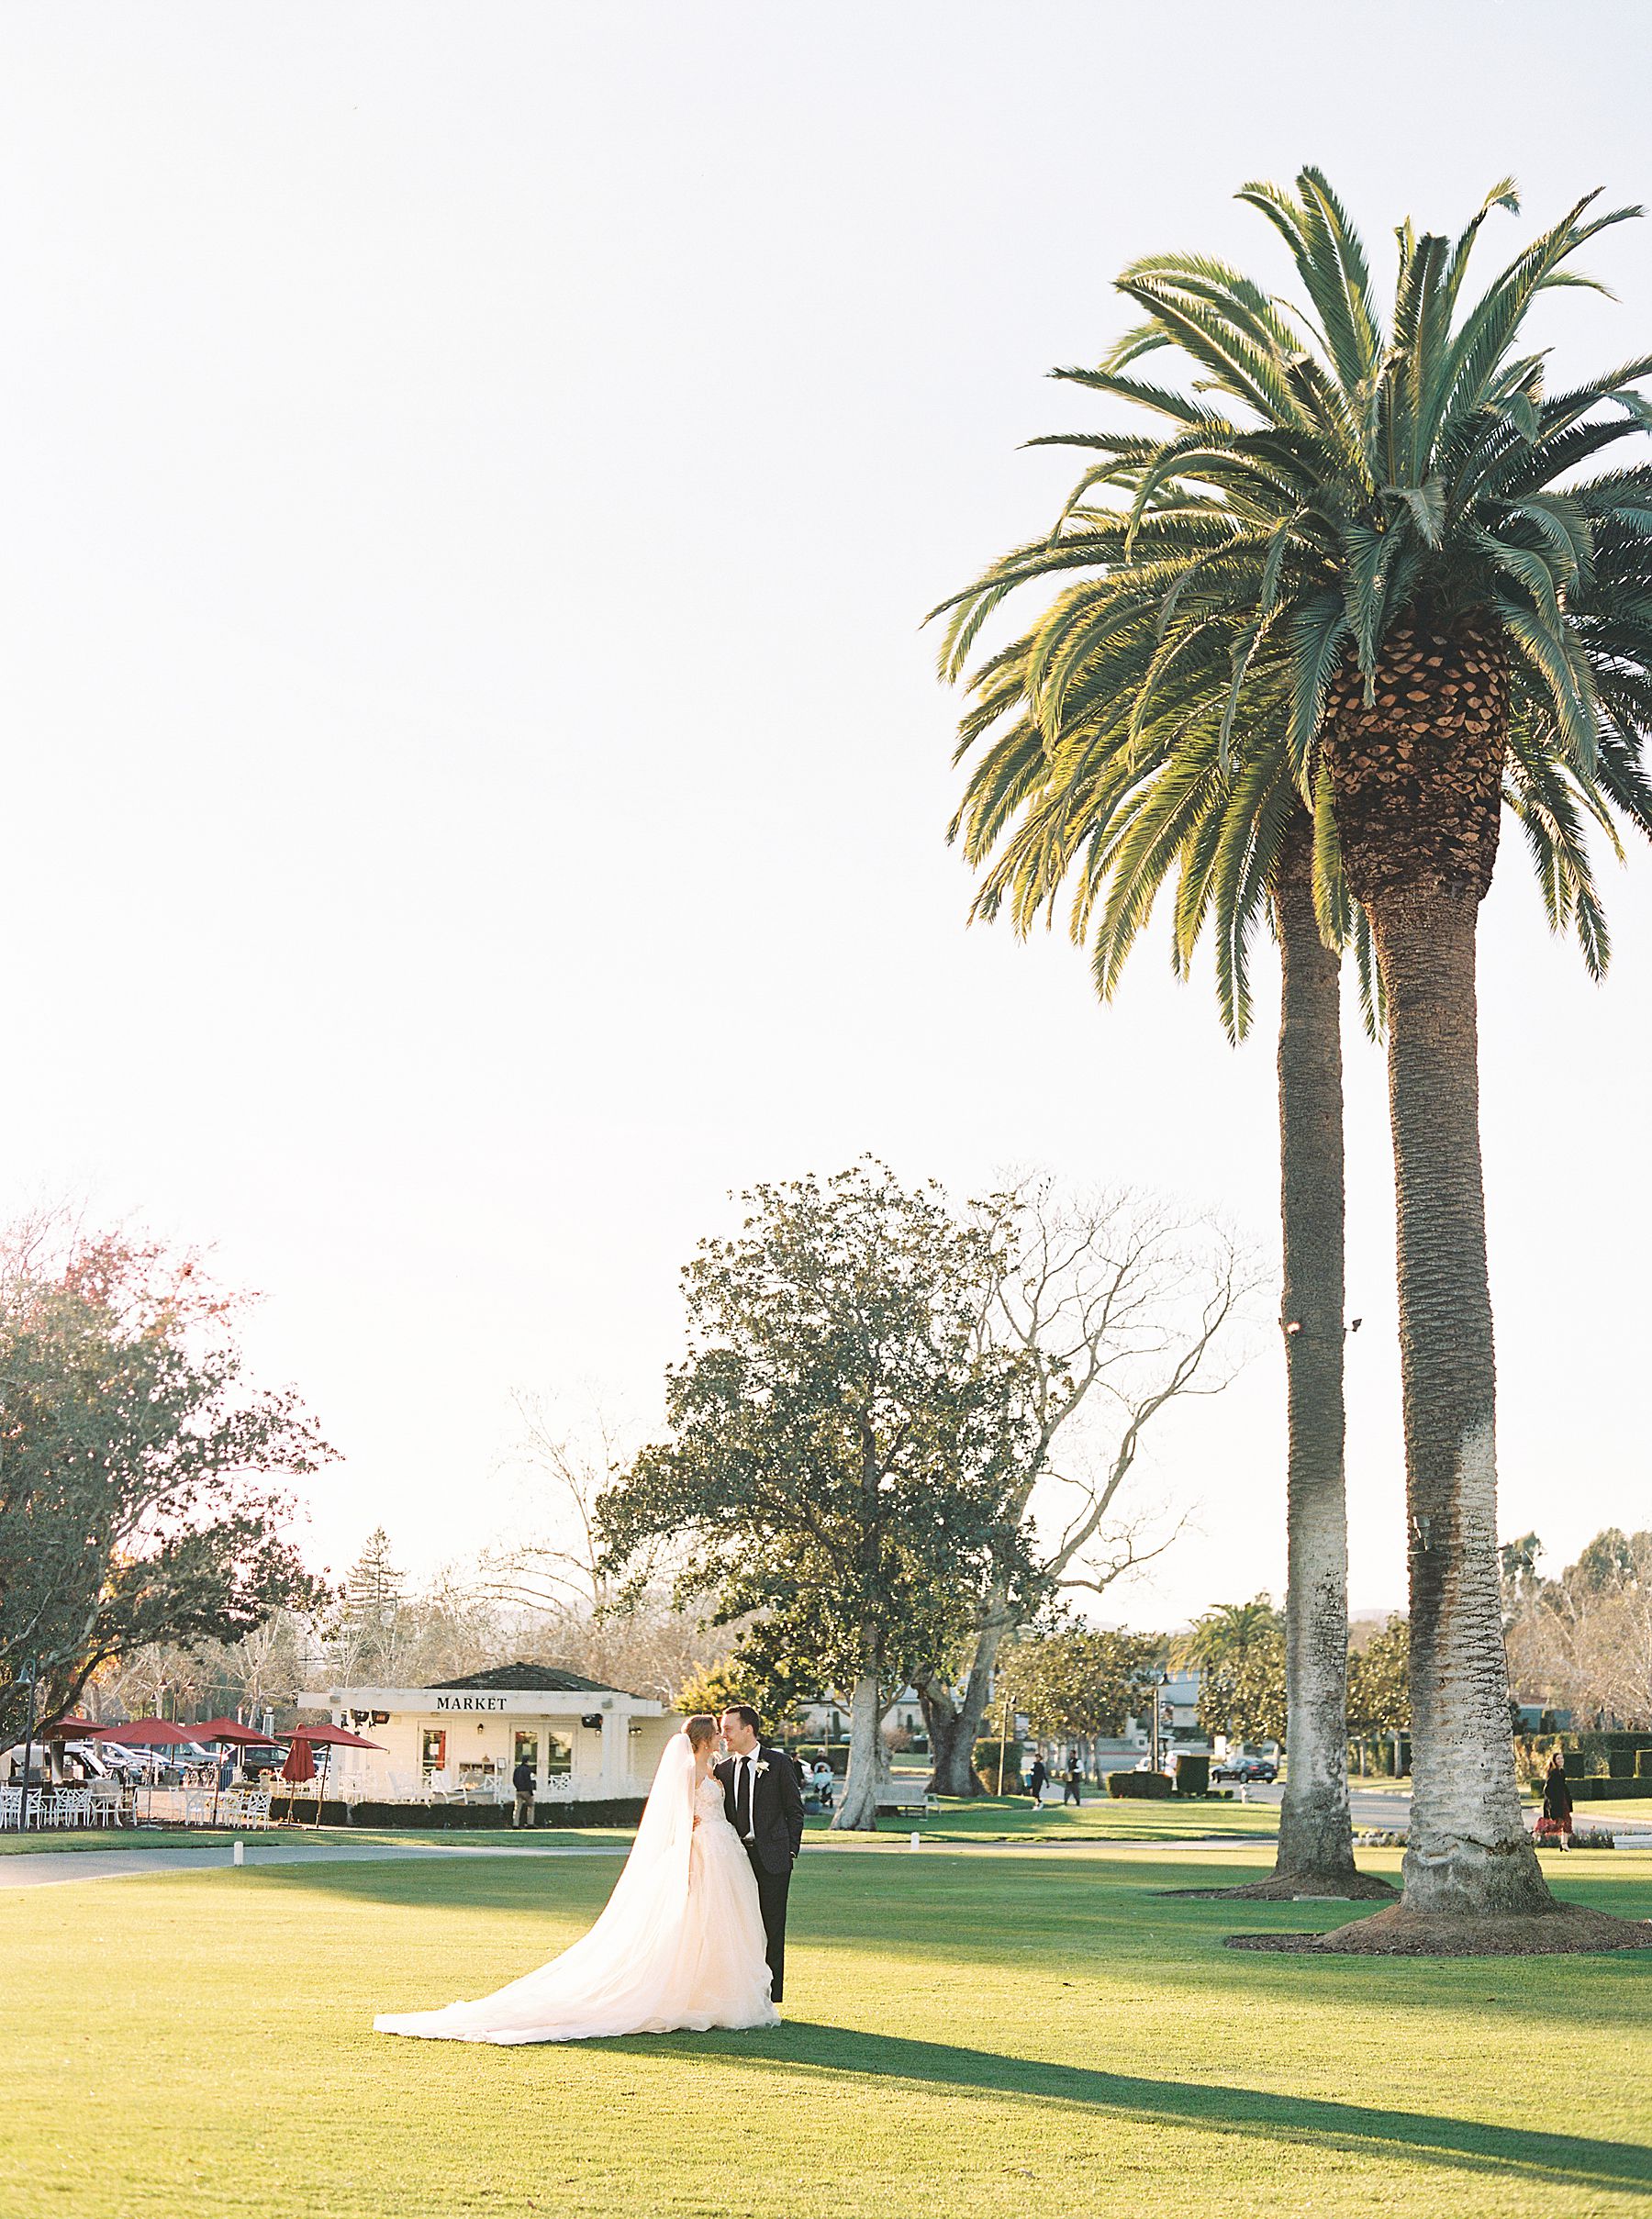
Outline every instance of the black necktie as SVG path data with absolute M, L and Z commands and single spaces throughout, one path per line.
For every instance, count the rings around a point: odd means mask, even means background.
M 742 1756 L 739 1761 L 739 1769 L 736 1787 L 736 1829 L 742 1840 L 748 1838 L 752 1833 L 751 1804 L 751 1758 Z

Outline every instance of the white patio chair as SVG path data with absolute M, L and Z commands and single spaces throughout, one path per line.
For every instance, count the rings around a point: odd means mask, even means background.
M 91 1822 L 91 1800 L 89 1788 L 84 1785 L 60 1786 L 57 1791 L 58 1823 L 64 1827 L 83 1828 Z
M 22 1790 L 20 1787 L 0 1787 L 0 1830 L 17 1830 L 21 1824 Z
M 124 1822 L 124 1797 L 122 1789 L 118 1781 L 100 1779 L 93 1782 L 86 1789 L 87 1814 L 84 1823 L 94 1826 L 120 1826 Z

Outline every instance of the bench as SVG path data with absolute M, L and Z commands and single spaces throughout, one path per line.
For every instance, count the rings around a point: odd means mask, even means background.
M 938 1799 L 932 1795 L 924 1784 L 918 1781 L 889 1781 L 883 1784 L 877 1791 L 876 1807 L 878 1812 L 913 1812 L 923 1813 L 939 1807 Z

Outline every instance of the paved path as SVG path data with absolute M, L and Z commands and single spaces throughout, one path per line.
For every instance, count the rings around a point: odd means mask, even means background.
M 122 1849 L 23 1852 L 0 1857 L 0 1890 L 180 1871 L 233 1869 L 232 1850 L 228 1845 Z M 268 1842 L 249 1838 L 244 1845 L 247 1868 L 331 1862 L 383 1861 L 423 1857 L 497 1857 L 553 1858 L 622 1856 L 630 1845 L 521 1845 L 497 1849 L 487 1845 L 410 1842 L 406 1845 Z
M 1408 1793 L 1363 1787 L 1356 1781 L 1350 1782 L 1350 1811 L 1355 1827 L 1402 1831 L 1409 1826 L 1412 1801 Z M 1612 1832 L 1636 1846 L 1652 1845 L 1652 1821 L 1645 1817 L 1615 1814 L 1610 1802 L 1590 1806 L 1586 1794 L 1578 1798 L 1589 1813 L 1586 1823 L 1608 1827 Z M 1283 1791 L 1280 1786 L 1253 1785 L 1245 1790 L 1249 1802 L 1279 1804 Z

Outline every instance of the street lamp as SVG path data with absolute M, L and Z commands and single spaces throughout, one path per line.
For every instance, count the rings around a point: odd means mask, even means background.
M 1161 1705 L 1162 1689 L 1167 1683 L 1166 1676 L 1161 1674 L 1155 1678 L 1152 1689 L 1153 1703 L 1151 1732 L 1151 1770 L 1155 1774 L 1162 1770 L 1162 1745 Z
M 31 1745 L 35 1728 L 38 1663 L 32 1663 L 19 1674 L 28 1690 L 23 1753 L 22 1788 L 19 1818 L 19 1832 L 26 1832 L 28 1824 L 28 1805 L 30 1780 Z

